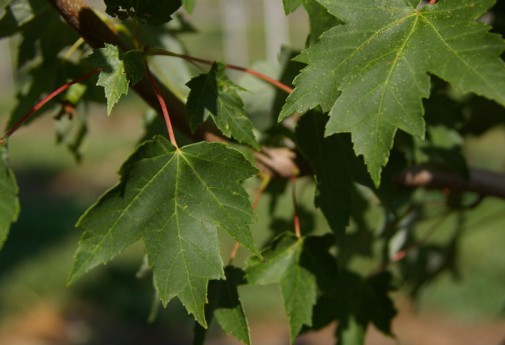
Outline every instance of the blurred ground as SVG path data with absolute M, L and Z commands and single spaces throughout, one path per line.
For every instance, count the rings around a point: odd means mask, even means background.
M 138 326 L 134 327 L 105 320 L 100 316 L 90 312 L 70 313 L 63 311 L 53 304 L 46 302 L 34 306 L 28 311 L 10 320 L 0 331 L 0 345 L 63 345 L 86 344 L 135 345 L 133 344 L 156 345 L 187 344 L 191 343 L 190 337 L 164 330 Z M 405 303 L 400 309 L 400 314 L 394 323 L 396 338 L 386 337 L 370 327 L 366 341 L 366 345 L 505 345 L 505 321 L 467 323 L 455 321 L 443 315 L 430 313 L 416 314 Z M 252 343 L 264 345 L 288 345 L 286 325 L 267 318 L 251 323 Z M 334 326 L 330 326 L 325 329 L 300 336 L 294 344 L 303 345 L 334 344 L 333 330 Z M 207 342 L 208 345 L 236 345 L 241 344 L 232 338 L 220 333 L 214 333 Z M 89 342 L 92 331 L 99 324 L 103 331 L 102 342 Z M 109 327 L 109 331 L 103 329 Z

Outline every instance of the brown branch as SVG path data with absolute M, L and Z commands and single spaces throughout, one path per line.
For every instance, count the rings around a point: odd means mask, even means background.
M 116 32 L 99 18 L 93 10 L 84 0 L 48 0 L 68 24 L 93 48 L 102 48 L 106 42 L 117 46 L 123 50 L 127 50 L 131 48 L 124 42 L 119 37 Z M 159 86 L 161 94 L 169 105 L 172 113 L 172 120 L 175 127 L 185 135 L 192 136 L 187 120 L 186 111 L 184 103 L 165 87 L 155 78 L 156 82 Z M 147 78 L 136 84 L 133 88 L 142 99 L 161 114 L 161 109 L 156 95 L 153 91 Z M 196 134 L 195 139 L 200 140 L 205 139 L 205 132 Z
M 431 167 L 417 167 L 395 178 L 397 184 L 415 187 L 438 188 L 447 188 L 451 190 L 474 192 L 484 196 L 493 196 L 505 199 L 505 176 L 499 174 L 476 169 L 471 169 L 470 179 L 465 179 L 456 174 Z M 88 44 L 94 48 L 104 47 L 104 43 L 110 43 L 116 45 L 125 50 L 129 48 L 110 27 L 105 24 L 86 3 L 84 0 L 48 0 L 68 23 L 85 39 Z M 291 178 L 289 177 L 311 174 L 304 168 L 300 168 L 296 153 L 292 150 L 287 148 L 265 148 L 255 154 L 259 168 L 265 173 L 274 177 Z M 184 103 L 162 84 L 156 80 L 160 88 L 160 93 L 170 106 L 173 124 L 179 131 L 191 137 L 195 140 L 220 141 L 226 141 L 213 126 L 203 127 L 196 134 L 192 134 L 188 125 L 186 110 Z M 158 101 L 147 79 L 140 81 L 133 89 L 152 107 L 162 113 Z
M 505 199 L 505 174 L 502 174 L 475 168 L 471 168 L 469 174 L 469 178 L 465 178 L 455 172 L 442 169 L 437 167 L 429 166 L 418 166 L 407 171 L 395 178 L 395 182 L 402 185 L 414 187 L 421 187 L 437 189 L 447 189 L 452 191 L 473 192 L 483 196 L 492 196 Z
M 100 19 L 84 0 L 48 0 L 68 24 L 81 35 L 90 46 L 94 48 L 101 48 L 106 43 L 114 44 L 124 50 L 131 48 L 121 40 L 115 31 Z M 205 124 L 201 126 L 197 132 L 193 134 L 190 129 L 188 124 L 185 104 L 168 89 L 161 82 L 155 78 L 155 82 L 159 87 L 161 96 L 165 99 L 171 110 L 171 119 L 174 126 L 180 132 L 192 138 L 196 141 L 204 140 L 209 141 L 226 141 L 215 127 Z M 297 165 L 294 160 L 286 161 L 285 157 L 271 157 L 269 153 L 261 152 L 256 152 L 255 156 L 262 162 L 257 165 L 263 172 L 273 177 L 290 177 L 298 170 Z M 161 114 L 161 109 L 156 95 L 152 90 L 151 86 L 146 77 L 133 87 L 137 94 L 148 104 L 155 109 Z M 277 162 L 282 162 L 282 166 L 277 166 Z

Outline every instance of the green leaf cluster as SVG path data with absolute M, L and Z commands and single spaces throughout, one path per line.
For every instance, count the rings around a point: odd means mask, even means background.
M 424 138 L 425 128 L 422 99 L 429 97 L 430 85 L 429 72 L 449 82 L 462 93 L 473 92 L 504 104 L 505 65 L 500 56 L 505 46 L 498 35 L 488 33 L 489 27 L 474 20 L 492 6 L 493 1 L 464 0 L 460 1 L 444 1 L 418 9 L 402 0 L 355 1 L 351 3 L 345 0 L 327 1 L 320 0 L 321 4 L 333 15 L 345 23 L 325 32 L 318 43 L 306 50 L 296 59 L 308 65 L 295 80 L 296 87 L 284 106 L 280 115 L 281 120 L 295 113 L 302 113 L 319 105 L 330 117 L 326 128 L 326 136 L 346 132 L 351 133 L 356 154 L 363 156 L 369 172 L 376 185 L 380 184 L 382 168 L 387 164 L 395 135 L 398 129 L 417 137 Z

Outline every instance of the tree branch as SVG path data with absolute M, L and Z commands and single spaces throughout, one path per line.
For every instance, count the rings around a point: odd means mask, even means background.
M 117 46 L 123 50 L 129 50 L 128 45 L 120 39 L 116 32 L 100 19 L 93 10 L 84 0 L 48 0 L 68 24 L 93 48 L 102 48 L 106 42 Z M 199 131 L 195 136 L 191 132 L 187 120 L 186 111 L 184 103 L 165 87 L 160 81 L 155 78 L 156 82 L 159 86 L 160 92 L 170 108 L 174 125 L 179 131 L 186 135 L 194 137 L 197 140 L 205 139 L 205 133 Z M 145 78 L 132 87 L 142 99 L 161 114 L 161 109 L 155 93 L 153 92 L 148 79 Z
M 421 187 L 437 189 L 447 189 L 452 191 L 473 192 L 483 196 L 492 196 L 505 199 L 505 175 L 476 168 L 470 168 L 469 177 L 465 178 L 455 172 L 432 166 L 425 165 L 415 167 L 396 177 L 395 182 L 402 185 L 413 187 Z
M 469 180 L 453 172 L 449 172 L 435 167 L 422 166 L 410 170 L 401 175 L 394 178 L 397 184 L 414 187 L 421 187 L 473 192 L 477 193 L 483 196 L 493 196 L 505 199 L 505 175 L 477 169 L 471 169 Z M 93 48 L 103 47 L 105 43 L 115 44 L 124 50 L 130 49 L 110 27 L 105 24 L 86 3 L 84 0 L 48 0 L 60 14 L 86 41 Z M 273 177 L 289 178 L 301 174 L 310 174 L 304 169 L 300 169 L 300 165 L 297 161 L 297 153 L 287 148 L 264 148 L 261 152 L 255 152 L 258 166 L 265 173 Z M 171 92 L 160 82 L 156 80 L 161 94 L 169 105 L 174 128 L 195 140 L 220 141 L 226 141 L 213 126 L 203 126 L 197 133 L 192 134 L 188 125 L 186 110 L 184 103 Z M 134 89 L 146 103 L 161 113 L 160 106 L 147 78 L 135 85 Z

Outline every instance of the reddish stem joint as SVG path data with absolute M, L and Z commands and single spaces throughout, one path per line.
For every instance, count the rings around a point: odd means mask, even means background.
M 6 138 L 10 137 L 13 133 L 27 121 L 31 118 L 31 116 L 43 106 L 51 100 L 66 90 L 71 86 L 84 80 L 99 72 L 100 70 L 99 68 L 95 68 L 95 69 L 69 82 L 64 84 L 55 90 L 45 97 L 38 103 L 30 109 L 30 111 L 14 124 L 10 129 L 5 132 L 4 136 L 0 140 L 0 144 L 4 143 Z

